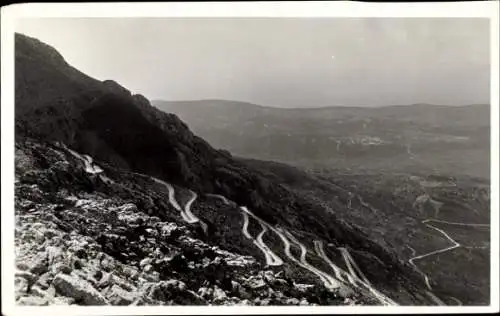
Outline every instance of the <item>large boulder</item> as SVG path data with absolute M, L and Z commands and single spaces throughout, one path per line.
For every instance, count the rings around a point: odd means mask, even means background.
M 112 305 L 128 305 L 132 304 L 137 297 L 137 293 L 130 292 L 117 285 L 113 285 L 109 291 L 107 295 L 107 297 L 109 301 Z
M 57 291 L 62 295 L 74 298 L 78 302 L 80 302 L 84 305 L 104 305 L 108 304 L 107 300 L 88 282 L 78 277 L 73 276 L 60 273 L 54 278 L 53 283 Z
M 42 297 L 30 296 L 25 296 L 27 297 L 22 297 L 17 300 L 16 303 L 20 305 L 31 306 L 44 306 L 48 305 L 48 300 Z

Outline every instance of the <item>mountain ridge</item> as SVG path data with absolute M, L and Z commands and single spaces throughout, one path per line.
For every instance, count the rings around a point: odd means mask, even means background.
M 151 104 L 157 104 L 161 102 L 170 103 L 188 103 L 190 104 L 207 102 L 214 103 L 218 103 L 238 105 L 246 105 L 261 108 L 268 109 L 291 110 L 316 110 L 339 109 L 351 108 L 356 109 L 381 109 L 388 108 L 411 107 L 434 107 L 438 108 L 445 107 L 480 107 L 489 106 L 489 104 L 485 103 L 462 104 L 456 105 L 450 105 L 426 103 L 397 104 L 391 105 L 370 106 L 368 105 L 363 106 L 361 105 L 356 106 L 348 105 L 332 105 L 308 107 L 282 107 L 266 105 L 263 105 L 247 101 L 228 99 L 209 98 L 195 99 L 190 99 L 168 100 L 159 98 L 151 99 Z

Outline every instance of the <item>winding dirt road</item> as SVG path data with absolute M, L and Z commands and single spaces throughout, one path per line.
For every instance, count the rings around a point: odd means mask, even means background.
M 260 234 L 260 237 L 269 230 L 275 233 L 282 241 L 284 248 L 284 252 L 288 259 L 303 268 L 311 272 L 319 278 L 326 288 L 333 290 L 345 285 L 346 281 L 345 278 L 348 279 L 347 283 L 357 288 L 363 287 L 373 294 L 372 295 L 384 305 L 399 305 L 394 301 L 387 297 L 374 288 L 359 268 L 347 249 L 343 249 L 345 263 L 352 268 L 352 273 L 348 273 L 337 266 L 327 257 L 324 251 L 322 241 L 315 240 L 314 243 L 316 252 L 318 256 L 327 262 L 334 271 L 335 277 L 311 265 L 307 260 L 307 247 L 297 239 L 294 235 L 284 228 L 278 227 L 274 227 L 259 217 L 254 214 L 246 207 L 240 207 L 243 218 L 242 234 L 249 239 L 253 239 L 248 231 L 249 220 L 249 216 L 258 221 L 264 229 Z M 265 255 L 267 264 L 271 263 L 272 251 L 262 242 L 257 243 L 255 239 L 254 243 Z M 301 251 L 300 258 L 296 258 L 291 252 L 292 244 L 298 246 Z M 210 196 L 221 199 L 226 204 L 230 204 L 229 200 L 223 196 L 212 194 Z M 280 258 L 278 263 L 282 264 L 283 262 Z M 358 277 L 355 271 L 363 278 Z
M 348 277 L 348 273 L 344 271 L 344 270 L 340 268 L 331 261 L 326 254 L 323 247 L 323 242 L 319 240 L 314 240 L 314 244 L 315 250 L 319 257 L 323 259 L 332 269 L 334 272 L 336 280 L 337 279 L 343 282 L 345 282 L 344 277 L 343 279 L 342 275 L 347 275 Z
M 490 227 L 490 224 L 471 223 L 467 223 L 453 222 L 445 221 L 437 219 L 427 219 L 421 222 L 424 223 L 425 223 L 430 221 L 438 223 L 442 223 L 452 225 L 463 226 L 482 227 Z
M 397 303 L 374 288 L 370 282 L 366 277 L 353 258 L 347 249 L 343 247 L 338 247 L 342 254 L 348 268 L 350 272 L 351 277 L 355 279 L 354 285 L 358 287 L 358 283 L 360 285 L 372 293 L 372 295 L 385 305 L 398 305 Z
M 108 177 L 104 175 L 104 170 L 99 166 L 93 162 L 93 158 L 91 156 L 87 155 L 81 155 L 78 153 L 72 150 L 65 145 L 63 143 L 62 147 L 68 151 L 72 155 L 76 158 L 80 160 L 84 163 L 85 171 L 90 174 L 97 175 L 98 175 L 101 180 L 106 183 L 114 183 L 114 181 Z
M 277 266 L 279 266 L 283 264 L 283 263 L 282 259 L 273 252 L 271 250 L 268 246 L 264 243 L 263 238 L 264 235 L 268 230 L 267 226 L 260 222 L 262 229 L 261 233 L 260 233 L 255 241 L 258 245 L 259 244 L 261 249 L 263 249 L 266 255 L 266 261 L 268 265 Z
M 207 197 L 212 197 L 217 198 L 223 201 L 224 204 L 229 205 L 231 204 L 229 200 L 225 197 L 221 195 L 215 194 L 206 194 Z
M 347 279 L 351 286 L 358 287 L 360 284 L 371 292 L 375 298 L 385 305 L 398 305 L 397 303 L 378 292 L 370 283 L 350 254 L 345 248 L 339 248 L 349 269 L 349 273 L 341 269 L 332 262 L 326 255 L 321 241 L 314 240 L 315 250 L 319 257 L 323 259 L 334 270 L 335 277 L 311 265 L 307 260 L 308 248 L 301 242 L 290 232 L 284 228 L 278 227 L 274 227 L 253 213 L 245 207 L 239 207 L 243 217 L 243 223 L 242 232 L 245 237 L 252 240 L 253 244 L 261 250 L 265 257 L 266 264 L 272 266 L 279 266 L 283 264 L 283 260 L 272 251 L 265 243 L 263 238 L 266 233 L 271 231 L 277 235 L 283 243 L 285 255 L 294 263 L 316 275 L 329 290 L 338 289 L 346 283 L 343 274 Z M 182 209 L 175 197 L 175 189 L 171 184 L 162 180 L 153 177 L 131 172 L 134 174 L 140 175 L 166 187 L 168 191 L 168 198 L 169 202 L 180 214 L 184 221 L 190 224 L 199 223 L 206 234 L 207 232 L 207 225 L 191 212 L 191 207 L 198 196 L 195 192 L 188 190 L 191 194 L 190 198 Z M 92 158 L 88 155 L 81 155 L 74 151 L 64 146 L 71 154 L 83 162 L 85 166 L 85 171 L 90 174 L 95 174 L 107 178 L 103 174 L 103 169 L 94 163 Z M 249 220 L 249 216 L 258 221 L 262 229 L 256 238 L 253 238 L 248 231 Z M 291 248 L 292 244 L 297 245 L 301 252 L 300 258 L 296 258 L 291 252 Z M 222 195 L 211 194 L 209 195 L 220 199 L 227 205 L 232 203 Z M 431 253 L 412 259 L 415 260 L 433 254 Z
M 186 203 L 184 210 L 184 212 L 188 220 L 186 221 L 189 223 L 195 223 L 200 221 L 200 219 L 194 215 L 191 211 L 191 206 L 193 203 L 197 198 L 197 194 L 194 192 L 190 190 L 189 191 L 192 196 L 190 200 Z
M 307 249 L 304 244 L 303 244 L 288 231 L 283 229 L 283 230 L 287 237 L 301 249 L 300 261 L 303 267 L 307 269 L 320 277 L 327 288 L 335 289 L 340 287 L 341 285 L 339 281 L 333 277 L 311 265 L 306 259 L 307 253 Z
M 282 259 L 273 252 L 271 250 L 264 242 L 263 239 L 264 234 L 268 231 L 268 224 L 261 220 L 258 221 L 262 228 L 262 230 L 256 239 L 252 237 L 248 231 L 249 219 L 249 215 L 255 218 L 255 215 L 251 212 L 245 207 L 240 207 L 241 213 L 244 218 L 244 222 L 243 226 L 242 231 L 244 235 L 247 239 L 251 239 L 256 246 L 262 251 L 265 257 L 266 264 L 272 266 L 278 266 L 283 264 Z
M 248 230 L 249 220 L 248 214 L 246 212 L 242 212 L 242 214 L 244 221 L 243 225 L 242 230 L 243 235 L 248 239 L 253 239 L 253 237 L 249 234 Z
M 426 294 L 438 305 L 442 306 L 446 306 L 446 304 L 441 300 L 433 293 L 430 291 L 426 291 Z
M 163 185 L 167 188 L 168 192 L 168 196 L 169 202 L 174 208 L 180 212 L 181 216 L 186 223 L 193 224 L 198 223 L 206 235 L 208 232 L 208 227 L 205 222 L 201 220 L 191 212 L 191 206 L 198 196 L 194 191 L 190 190 L 188 191 L 191 193 L 191 197 L 185 205 L 183 210 L 180 206 L 178 202 L 175 197 L 175 190 L 171 184 L 162 180 L 153 177 L 149 177 L 155 182 Z
M 415 265 L 414 261 L 419 260 L 426 257 L 440 253 L 441 253 L 455 249 L 459 247 L 464 247 L 448 235 L 445 231 L 430 224 L 427 223 L 431 222 L 444 223 L 453 225 L 466 226 L 470 226 L 489 227 L 489 224 L 473 224 L 454 222 L 450 222 L 444 221 L 437 219 L 427 219 L 422 221 L 422 224 L 424 224 L 428 227 L 437 231 L 443 235 L 447 239 L 453 244 L 448 247 L 436 250 L 426 253 L 422 255 L 412 257 L 408 261 L 424 278 L 426 285 L 429 290 L 433 290 L 430 284 L 430 278 Z

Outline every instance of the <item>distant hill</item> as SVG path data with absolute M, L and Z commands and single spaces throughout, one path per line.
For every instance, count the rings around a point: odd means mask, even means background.
M 489 136 L 490 130 L 489 105 L 484 104 L 460 106 L 449 106 L 422 104 L 371 108 L 363 107 L 332 107 L 289 109 L 267 107 L 241 102 L 222 100 L 177 101 L 173 102 L 156 100 L 152 102 L 157 108 L 176 114 L 190 125 L 194 132 L 203 137 L 216 147 L 228 150 L 237 155 L 259 159 L 267 159 L 296 164 L 307 167 L 318 166 L 328 166 L 352 168 L 400 170 L 428 170 L 455 173 L 461 173 L 489 178 Z

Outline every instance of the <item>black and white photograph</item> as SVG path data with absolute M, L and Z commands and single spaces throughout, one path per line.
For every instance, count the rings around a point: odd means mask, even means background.
M 11 305 L 5 314 L 43 314 L 53 307 L 66 314 L 84 314 L 89 306 L 106 308 L 92 311 L 97 314 L 141 313 L 172 314 L 191 306 L 197 314 L 216 313 L 224 305 L 224 313 L 305 313 L 419 312 L 418 308 L 437 307 L 427 311 L 498 311 L 498 2 L 463 3 L 438 15 L 429 2 L 429 15 L 412 15 L 369 14 L 383 5 L 374 3 L 366 13 L 362 2 L 342 16 L 332 3 L 309 3 L 320 13 L 316 16 L 300 9 L 300 4 L 277 3 L 262 14 L 243 14 L 236 3 L 206 4 L 206 13 L 164 3 L 164 11 L 136 3 L 80 6 L 61 3 L 61 14 L 48 9 L 52 4 L 28 4 L 2 8 L 2 300 Z M 236 8 L 226 14 L 216 14 L 219 7 Z

